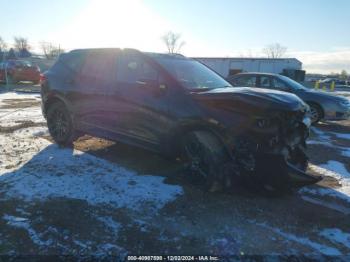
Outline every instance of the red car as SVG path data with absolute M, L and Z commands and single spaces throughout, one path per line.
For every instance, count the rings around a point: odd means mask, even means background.
M 34 84 L 38 84 L 40 81 L 40 68 L 37 66 L 33 65 L 29 62 L 27 61 L 13 60 L 9 60 L 0 64 L 0 81 L 5 81 L 5 69 L 7 70 L 7 74 L 8 80 L 11 83 L 17 83 L 21 81 L 30 81 L 34 83 Z

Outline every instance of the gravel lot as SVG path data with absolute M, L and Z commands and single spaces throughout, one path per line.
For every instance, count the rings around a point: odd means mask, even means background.
M 107 255 L 124 256 L 128 254 L 210 254 L 221 255 L 308 255 L 312 256 L 333 255 L 345 260 L 350 257 L 350 121 L 326 122 L 312 128 L 308 152 L 311 159 L 309 171 L 325 177 L 319 184 L 304 188 L 294 194 L 278 198 L 263 197 L 238 186 L 232 192 L 217 194 L 207 194 L 188 182 L 182 173 L 178 163 L 167 160 L 158 155 L 125 145 L 87 136 L 80 138 L 72 148 L 61 149 L 51 142 L 40 108 L 40 94 L 31 92 L 39 88 L 21 84 L 7 92 L 0 91 L 0 254 L 31 254 L 89 256 L 103 258 Z M 350 91 L 338 91 L 339 95 L 350 96 Z

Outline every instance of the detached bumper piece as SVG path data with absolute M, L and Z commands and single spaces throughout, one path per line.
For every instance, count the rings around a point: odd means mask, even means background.
M 279 191 L 283 191 L 295 188 L 299 188 L 305 186 L 314 184 L 322 180 L 322 177 L 310 175 L 305 172 L 294 165 L 287 162 L 283 156 L 274 154 L 260 154 L 256 156 L 256 165 L 254 173 L 255 178 L 259 184 L 267 185 Z

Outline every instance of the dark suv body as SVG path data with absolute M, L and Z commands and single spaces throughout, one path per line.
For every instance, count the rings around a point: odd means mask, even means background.
M 304 153 L 305 141 L 308 135 L 310 120 L 306 114 L 308 106 L 295 95 L 277 91 L 267 91 L 263 89 L 234 88 L 220 76 L 199 62 L 179 55 L 170 55 L 151 53 L 144 53 L 131 49 L 89 49 L 87 50 L 75 50 L 61 56 L 53 67 L 45 73 L 42 82 L 42 111 L 47 120 L 50 133 L 56 142 L 63 145 L 68 144 L 81 134 L 89 134 L 134 145 L 175 157 L 180 156 L 192 172 L 199 174 L 211 189 L 229 185 L 232 177 L 255 173 L 255 180 L 266 187 L 274 190 L 282 184 L 305 185 L 319 180 L 304 173 L 308 159 Z M 271 163 L 274 170 L 276 174 L 271 174 Z

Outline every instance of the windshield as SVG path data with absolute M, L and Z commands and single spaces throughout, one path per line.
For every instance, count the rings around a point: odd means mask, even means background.
M 307 88 L 299 83 L 295 81 L 288 77 L 280 75 L 279 78 L 288 84 L 292 89 L 297 90 L 306 90 Z
M 189 89 L 211 89 L 218 88 L 231 87 L 231 85 L 220 76 L 216 73 L 197 61 L 183 58 L 166 57 L 154 57 L 157 62 L 161 64 L 164 68 L 186 88 Z

